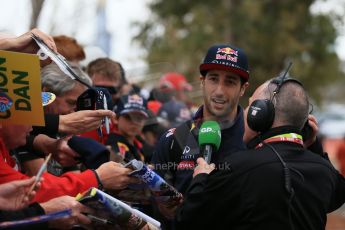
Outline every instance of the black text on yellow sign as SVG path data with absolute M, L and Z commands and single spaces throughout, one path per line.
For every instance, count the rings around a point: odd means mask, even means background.
M 41 95 L 41 85 L 40 72 L 39 59 L 37 55 L 5 51 L 0 50 L 0 91 L 4 92 L 13 100 L 13 104 L 10 109 L 4 112 L 0 112 L 0 123 L 25 124 L 44 126 L 44 118 Z

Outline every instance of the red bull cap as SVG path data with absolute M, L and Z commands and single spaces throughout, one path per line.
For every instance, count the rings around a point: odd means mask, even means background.
M 135 112 L 140 113 L 146 117 L 148 117 L 147 108 L 147 101 L 142 97 L 137 94 L 133 94 L 129 95 L 125 95 L 121 97 L 120 98 L 117 103 L 114 110 L 117 115 L 121 115 L 126 114 L 131 112 Z
M 249 78 L 249 73 L 247 57 L 243 50 L 239 48 L 225 44 L 220 45 L 215 45 L 210 47 L 204 59 L 203 63 L 199 67 L 201 75 L 205 76 L 208 70 L 213 69 L 217 69 L 229 71 L 233 72 L 239 75 L 243 79 L 248 82 Z

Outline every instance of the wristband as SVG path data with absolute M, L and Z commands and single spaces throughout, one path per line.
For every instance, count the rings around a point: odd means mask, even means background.
M 92 170 L 94 173 L 98 183 L 98 189 L 103 191 L 104 187 L 97 172 L 95 171 L 97 170 Z

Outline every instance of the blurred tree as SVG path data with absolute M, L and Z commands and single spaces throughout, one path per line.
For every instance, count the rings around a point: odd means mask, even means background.
M 172 1 L 154 0 L 150 5 L 153 14 L 149 21 L 137 23 L 141 28 L 136 38 L 147 51 L 146 62 L 151 63 L 166 61 L 173 64 L 176 70 L 185 74 L 192 82 L 198 79 L 198 67 L 209 46 L 218 43 L 229 43 L 244 49 L 248 56 L 251 73 L 250 80 L 251 86 L 246 96 L 250 95 L 257 85 L 275 76 L 285 68 L 289 60 L 294 61 L 290 74 L 304 83 L 311 96 L 318 102 L 322 99 L 322 87 L 340 79 L 343 74 L 339 67 L 340 62 L 333 48 L 337 33 L 330 15 L 319 15 L 311 14 L 310 10 L 313 0 L 264 0 L 260 1 L 244 0 L 221 0 L 217 1 L 197 0 L 192 1 L 186 0 L 176 0 Z
M 44 2 L 44 0 L 31 0 L 32 12 L 31 20 L 30 25 L 30 29 L 37 27 L 38 18 L 42 9 Z

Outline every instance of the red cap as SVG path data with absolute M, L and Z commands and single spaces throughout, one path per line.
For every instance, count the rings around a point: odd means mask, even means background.
M 192 86 L 189 84 L 184 76 L 178 73 L 174 72 L 169 72 L 162 76 L 159 82 L 160 88 L 167 88 L 173 90 L 181 91 L 182 90 L 186 90 L 190 91 L 192 90 Z
M 152 100 L 154 101 L 148 101 L 147 105 L 148 109 L 152 111 L 156 116 L 159 110 L 162 105 L 162 103 L 156 100 Z

